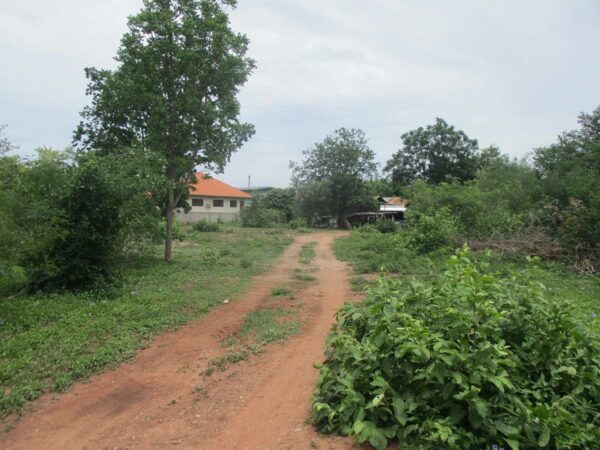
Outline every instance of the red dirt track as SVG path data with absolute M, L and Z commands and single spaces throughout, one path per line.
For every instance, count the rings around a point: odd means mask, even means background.
M 322 360 L 325 341 L 337 309 L 347 300 L 352 298 L 346 265 L 335 259 L 331 245 L 338 232 L 319 232 L 300 235 L 266 274 L 256 278 L 243 298 L 219 306 L 202 318 L 176 331 L 157 338 L 132 361 L 93 377 L 86 383 L 78 383 L 69 393 L 48 395 L 34 403 L 32 410 L 23 417 L 10 432 L 0 436 L 0 449 L 145 449 L 168 448 L 193 449 L 342 449 L 357 448 L 349 439 L 320 437 L 309 423 L 311 399 L 318 373 L 312 366 Z M 240 329 L 247 314 L 258 308 L 269 298 L 271 290 L 291 280 L 293 269 L 302 266 L 297 259 L 302 244 L 316 241 L 315 276 L 318 281 L 295 293 L 295 300 L 303 304 L 304 323 L 301 332 L 282 344 L 269 344 L 266 352 L 207 376 L 203 374 L 211 359 L 227 353 L 220 342 Z

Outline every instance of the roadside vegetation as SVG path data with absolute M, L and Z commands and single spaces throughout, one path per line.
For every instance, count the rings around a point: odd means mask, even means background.
M 316 256 L 315 251 L 316 242 L 312 242 L 303 245 L 299 254 L 299 260 L 302 264 L 307 265 L 311 264 Z
M 136 350 L 144 346 L 156 335 L 176 328 L 202 315 L 226 299 L 236 299 L 242 294 L 250 279 L 267 268 L 272 260 L 292 241 L 288 234 L 266 234 L 259 230 L 236 229 L 234 233 L 199 233 L 184 227 L 180 232 L 184 240 L 175 245 L 175 257 L 172 263 L 166 264 L 159 259 L 160 249 L 157 245 L 147 256 L 119 263 L 118 270 L 123 273 L 123 285 L 116 295 L 109 299 L 91 292 L 20 295 L 0 301 L 0 415 L 19 412 L 24 404 L 46 391 L 63 391 L 76 381 L 132 357 Z M 247 260 L 252 261 L 250 267 L 243 263 Z
M 313 419 L 321 431 L 350 435 L 379 449 L 385 448 L 389 440 L 397 440 L 401 448 L 427 449 L 448 448 L 489 448 L 494 445 L 510 448 L 591 448 L 600 436 L 597 422 L 600 402 L 600 328 L 599 313 L 600 283 L 597 278 L 574 274 L 555 264 L 543 266 L 522 257 L 506 257 L 497 253 L 474 253 L 466 248 L 450 255 L 434 254 L 426 270 L 382 277 L 371 283 L 364 303 L 348 304 L 338 312 L 337 323 L 328 340 L 327 358 L 321 369 L 313 406 Z M 355 262 L 361 261 L 365 254 L 349 252 L 347 243 L 356 240 L 365 241 L 363 235 L 356 233 L 352 237 L 339 239 L 338 249 Z M 404 258 L 413 259 L 409 252 Z
M 441 232 L 415 224 L 395 233 L 382 233 L 371 227 L 337 239 L 333 248 L 338 258 L 350 262 L 358 273 L 380 275 L 371 282 L 358 275 L 352 285 L 367 292 L 366 302 L 345 305 L 337 315 L 337 323 L 329 337 L 325 363 L 320 367 L 320 376 L 313 403 L 313 421 L 322 432 L 349 435 L 378 449 L 384 449 L 390 441 L 397 441 L 402 448 L 483 448 L 495 445 L 511 448 L 589 448 L 600 438 L 597 420 L 600 408 L 600 280 L 597 276 L 580 273 L 564 262 L 552 262 L 530 257 L 520 252 L 472 251 L 467 247 L 456 249 L 453 239 Z M 445 228 L 441 219 L 436 228 Z

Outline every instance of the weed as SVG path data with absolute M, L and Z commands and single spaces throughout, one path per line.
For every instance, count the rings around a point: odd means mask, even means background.
M 292 292 L 289 288 L 281 287 L 276 287 L 278 288 L 274 288 L 271 292 L 271 295 L 275 297 L 280 297 L 284 296 L 290 298 L 294 297 Z
M 364 292 L 369 284 L 368 280 L 364 278 L 359 276 L 354 276 L 356 277 L 352 277 L 351 282 L 352 290 L 355 292 Z
M 208 367 L 205 371 L 205 375 L 209 375 L 213 373 L 216 368 L 220 371 L 225 371 L 227 367 L 231 364 L 235 364 L 248 359 L 249 355 L 248 351 L 243 349 L 241 350 L 237 350 L 231 351 L 222 356 L 212 359 L 209 363 Z
M 296 320 L 292 320 L 297 313 L 291 311 L 279 309 L 260 309 L 249 314 L 246 319 L 240 335 L 252 338 L 255 343 L 262 344 L 267 344 L 271 342 L 281 342 L 286 340 L 289 336 L 298 332 L 300 323 Z
M 193 230 L 199 232 L 217 232 L 221 230 L 219 223 L 214 222 L 210 222 L 202 220 L 193 224 Z
M 315 256 L 315 251 L 316 243 L 312 242 L 303 245 L 300 251 L 299 256 L 299 261 L 303 264 L 307 265 L 311 263 L 314 259 L 316 255 Z
M 305 282 L 311 282 L 316 281 L 316 277 L 313 276 L 306 273 L 295 273 L 294 275 L 294 279 Z

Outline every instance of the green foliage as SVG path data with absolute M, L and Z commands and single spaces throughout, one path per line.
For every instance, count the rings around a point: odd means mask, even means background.
M 294 189 L 289 188 L 283 189 L 276 188 L 268 192 L 262 199 L 258 200 L 259 199 L 254 200 L 255 204 L 258 201 L 260 207 L 266 209 L 279 210 L 284 217 L 285 222 L 290 222 L 296 215 L 296 208 L 295 193 Z
M 407 212 L 406 216 L 411 226 L 407 241 L 408 245 L 420 252 L 429 252 L 449 244 L 450 240 L 456 233 L 456 222 L 449 209 L 444 207 L 436 211 L 431 215 Z
M 277 287 L 279 288 L 275 288 L 271 291 L 271 295 L 275 297 L 280 297 L 282 296 L 287 297 L 291 297 L 293 296 L 292 292 L 289 288 L 283 287 Z
M 483 264 L 474 263 L 466 249 L 449 259 L 444 273 L 427 283 L 380 279 L 364 303 L 346 304 L 337 315 L 337 323 L 328 340 L 327 360 L 322 364 L 313 406 L 313 419 L 322 432 L 352 435 L 360 442 L 368 442 L 377 449 L 385 448 L 389 439 L 398 439 L 400 447 L 409 449 L 466 448 L 490 448 L 493 444 L 513 448 L 592 448 L 600 437 L 600 429 L 596 423 L 600 398 L 600 344 L 597 334 L 590 332 L 590 319 L 584 319 L 574 304 L 565 299 L 555 300 L 538 284 L 531 281 L 534 269 L 497 275 Z
M 240 214 L 241 223 L 243 227 L 272 228 L 284 224 L 286 221 L 285 214 L 283 211 L 276 209 L 268 209 L 260 207 L 260 202 L 257 203 L 243 209 Z
M 344 217 L 354 211 L 368 209 L 375 207 L 375 201 L 367 192 L 365 183 L 375 177 L 377 166 L 374 160 L 375 154 L 368 146 L 364 132 L 360 130 L 343 128 L 335 131 L 333 135 L 327 136 L 323 142 L 315 144 L 313 148 L 303 151 L 304 160 L 300 163 L 289 163 L 293 171 L 294 184 L 299 192 L 299 209 L 305 217 L 311 220 L 318 216 L 329 215 L 337 217 L 338 227 L 344 227 Z
M 0 157 L 1 157 L 5 156 L 5 154 L 12 150 L 16 149 L 16 146 L 11 143 L 4 135 L 4 130 L 6 127 L 6 125 L 0 125 Z
M 303 245 L 300 251 L 299 256 L 299 261 L 303 264 L 307 265 L 311 263 L 314 259 L 316 255 L 315 251 L 316 243 L 312 242 Z
M 38 150 L 38 158 L 30 162 L 24 162 L 12 157 L 0 157 L 0 171 L 3 180 L 0 184 L 0 230 L 0 291 L 4 293 L 15 292 L 26 287 L 32 290 L 43 289 L 96 289 L 111 283 L 114 278 L 116 261 L 129 255 L 143 253 L 159 233 L 158 215 L 147 195 L 150 184 L 147 180 L 131 176 L 132 165 L 138 162 L 133 158 L 128 165 L 111 157 L 99 157 L 92 152 L 74 158 L 71 154 L 43 148 Z
M 293 230 L 297 230 L 300 231 L 305 228 L 308 227 L 308 223 L 306 219 L 302 218 L 294 218 L 288 222 L 288 227 Z
M 337 257 L 341 260 L 350 262 L 358 273 L 388 272 L 406 274 L 424 274 L 437 273 L 439 262 L 439 256 L 447 256 L 449 251 L 445 248 L 441 248 L 433 252 L 427 253 L 419 253 L 409 245 L 409 233 L 405 231 L 383 234 L 378 231 L 373 227 L 365 226 L 357 230 L 347 237 L 339 238 L 334 241 L 334 250 Z M 362 231 L 366 229 L 373 231 L 367 232 Z
M 583 253 L 600 260 L 600 199 L 600 126 L 600 106 L 590 114 L 583 114 L 579 116 L 580 129 L 563 133 L 559 138 L 557 143 L 548 147 L 537 149 L 535 153 L 535 166 L 541 178 L 545 191 L 552 201 L 541 214 L 541 219 L 551 232 L 560 239 L 565 247 L 573 253 Z
M 397 231 L 398 231 L 399 227 L 394 221 L 390 220 L 382 220 L 377 222 L 376 222 L 374 226 L 379 232 L 384 233 L 393 233 Z
M 457 181 L 444 182 L 434 186 L 417 181 L 407 191 L 407 195 L 410 200 L 410 210 L 414 213 L 432 214 L 443 207 L 449 208 L 452 214 L 457 220 L 457 226 L 464 237 L 477 239 L 501 237 L 520 233 L 526 230 L 534 213 L 543 197 L 541 186 L 533 170 L 524 163 L 510 162 L 506 164 L 496 165 L 479 171 L 475 180 L 461 184 Z
M 267 344 L 273 342 L 283 342 L 290 336 L 298 332 L 300 328 L 300 324 L 298 320 L 293 320 L 297 313 L 291 310 L 267 308 L 257 310 L 247 315 L 241 333 L 241 337 L 253 337 L 254 342 L 261 344 Z
M 406 186 L 419 179 L 434 184 L 440 183 L 450 178 L 455 178 L 461 181 L 465 181 L 474 178 L 478 163 L 477 154 L 479 150 L 477 140 L 471 139 L 461 130 L 457 130 L 442 119 L 437 118 L 435 124 L 409 131 L 402 135 L 403 146 L 388 162 L 385 168 L 386 172 L 390 173 L 393 183 L 397 186 Z
M 203 220 L 202 220 L 197 222 L 192 225 L 193 230 L 199 232 L 217 232 L 221 231 L 221 228 L 219 224 L 215 222 L 211 222 Z
M 247 36 L 232 31 L 226 8 L 236 6 L 236 1 L 202 0 L 146 0 L 140 12 L 129 17 L 127 33 L 123 36 L 116 58 L 118 67 L 114 70 L 85 69 L 89 81 L 87 92 L 91 97 L 91 104 L 82 111 L 83 119 L 75 134 L 76 143 L 84 149 L 94 149 L 103 153 L 121 153 L 123 148 L 137 147 L 144 148 L 155 169 L 164 179 L 162 187 L 154 196 L 167 217 L 165 260 L 171 260 L 172 242 L 171 227 L 175 208 L 187 193 L 197 165 L 222 170 L 232 153 L 254 134 L 254 126 L 239 121 L 240 106 L 237 97 L 240 87 L 244 85 L 255 66 L 254 61 L 246 56 L 249 43 Z
M 117 296 L 108 301 L 92 292 L 60 293 L 27 296 L 22 294 L 0 302 L 0 416 L 18 412 L 25 403 L 48 391 L 63 391 L 74 382 L 134 356 L 135 350 L 144 346 L 155 336 L 178 327 L 200 316 L 216 305 L 221 305 L 224 298 L 234 299 L 242 295 L 252 276 L 263 272 L 291 241 L 287 236 L 267 235 L 251 230 L 243 230 L 234 235 L 197 233 L 191 233 L 185 246 L 175 246 L 176 260 L 166 265 L 160 258 L 161 247 L 153 247 L 151 256 L 116 263 L 116 268 L 123 276 L 123 287 Z M 242 268 L 237 262 L 242 258 L 254 262 L 250 268 Z M 212 263 L 216 255 L 220 264 Z

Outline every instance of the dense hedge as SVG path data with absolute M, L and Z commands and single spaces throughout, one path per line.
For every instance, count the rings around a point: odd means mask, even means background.
M 548 300 L 542 287 L 529 281 L 526 274 L 499 277 L 488 274 L 488 269 L 469 260 L 469 250 L 463 250 L 450 259 L 442 276 L 427 284 L 382 279 L 363 304 L 348 304 L 338 313 L 336 325 L 328 341 L 327 358 L 321 369 L 313 406 L 313 419 L 322 432 L 351 435 L 361 442 L 367 441 L 377 449 L 385 448 L 389 439 L 397 439 L 402 449 L 487 448 L 495 445 L 513 448 L 592 448 L 600 439 L 599 413 L 600 397 L 600 342 L 567 299 L 561 303 Z

